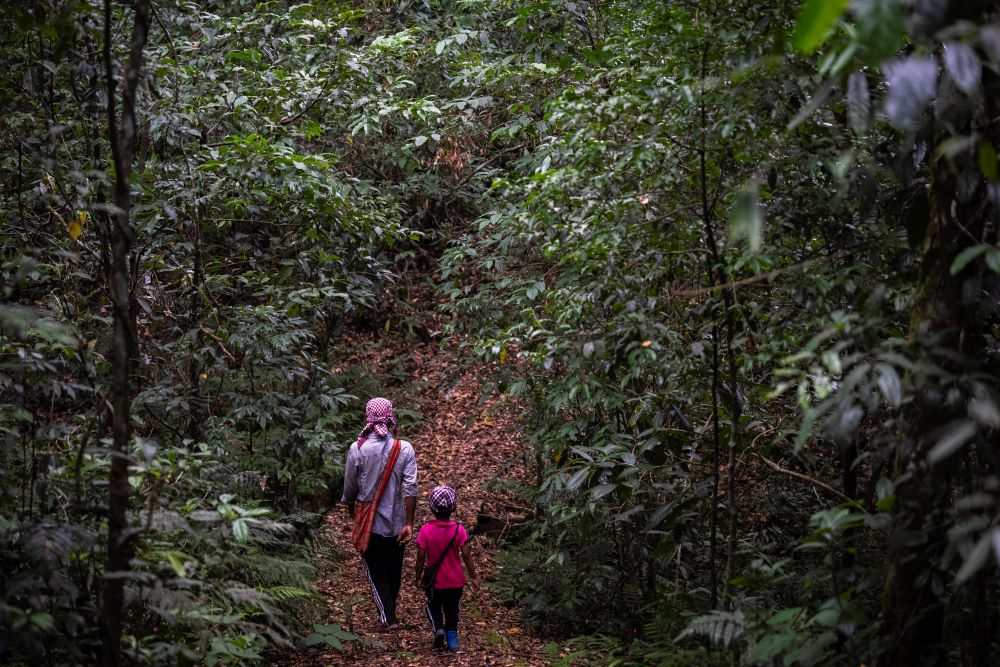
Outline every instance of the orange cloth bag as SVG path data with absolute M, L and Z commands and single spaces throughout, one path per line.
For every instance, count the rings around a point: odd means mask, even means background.
M 363 555 L 367 550 L 378 505 L 398 458 L 400 447 L 400 440 L 396 439 L 376 489 L 374 497 L 371 501 L 356 501 L 355 505 L 352 541 L 359 554 Z

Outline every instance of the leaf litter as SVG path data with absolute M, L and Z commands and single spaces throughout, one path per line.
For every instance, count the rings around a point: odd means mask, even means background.
M 522 510 L 512 492 L 487 487 L 487 483 L 498 478 L 520 480 L 529 478 L 524 452 L 530 447 L 521 440 L 518 404 L 493 394 L 483 399 L 481 379 L 487 370 L 482 363 L 463 363 L 457 345 L 423 341 L 380 329 L 361 335 L 352 331 L 350 345 L 360 363 L 378 375 L 403 358 L 410 376 L 400 387 L 387 388 L 384 393 L 398 408 L 419 410 L 423 418 L 399 436 L 412 442 L 417 455 L 419 488 L 415 530 L 431 518 L 426 500 L 427 492 L 440 482 L 454 486 L 459 496 L 458 518 L 467 527 L 483 586 L 477 595 L 468 584 L 463 595 L 460 625 L 460 652 L 453 654 L 434 651 L 422 593 L 412 582 L 416 544 L 407 545 L 403 569 L 403 584 L 398 605 L 401 630 L 381 632 L 371 594 L 351 545 L 351 523 L 343 506 L 338 503 L 327 513 L 316 537 L 319 550 L 334 554 L 334 559 L 317 558 L 320 574 L 315 585 L 324 602 L 323 623 L 336 624 L 360 637 L 360 641 L 344 642 L 341 651 L 328 646 L 307 648 L 283 657 L 281 664 L 291 667 L 310 665 L 448 665 L 471 666 L 544 665 L 542 642 L 520 620 L 516 609 L 508 608 L 489 588 L 499 573 L 496 558 L 499 548 L 496 533 L 476 530 L 480 516 L 506 526 L 513 511 Z

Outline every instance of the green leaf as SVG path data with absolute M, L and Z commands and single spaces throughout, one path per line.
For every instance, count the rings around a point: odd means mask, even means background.
M 244 519 L 237 519 L 232 522 L 232 528 L 235 539 L 240 542 L 246 542 L 249 537 L 249 529 L 248 525 Z
M 614 491 L 618 486 L 614 484 L 602 484 L 595 487 L 591 490 L 592 497 L 595 499 L 598 499 L 603 497 Z
M 338 650 L 342 650 L 343 642 L 348 641 L 355 641 L 359 638 L 352 633 L 344 630 L 337 624 L 324 625 L 319 623 L 315 623 L 314 628 L 315 632 L 306 637 L 304 641 L 307 646 L 322 644 L 326 644 L 333 647 Z
M 978 88 L 981 80 L 982 68 L 981 62 L 973 49 L 964 42 L 945 42 L 943 57 L 945 68 L 958 88 L 969 95 L 973 94 Z
M 567 482 L 566 487 L 567 490 L 572 491 L 580 487 L 590 474 L 590 468 L 583 468 L 572 475 Z
M 187 561 L 191 561 L 195 560 L 191 556 L 179 551 L 168 551 L 163 554 L 178 577 L 182 577 L 185 576 L 185 570 L 184 563 Z
M 338 623 L 324 625 L 316 623 L 314 626 L 314 630 L 318 633 L 339 638 L 339 639 L 347 641 L 357 639 L 357 636 L 352 633 L 342 629 Z
M 796 620 L 798 618 L 803 614 L 805 608 L 799 607 L 792 608 L 787 608 L 780 611 L 771 616 L 767 621 L 767 624 L 772 626 L 779 625 L 783 625 Z
M 270 509 L 262 507 L 252 508 L 248 509 L 243 512 L 242 516 L 247 517 L 254 517 L 266 515 L 272 511 Z
M 990 144 L 984 142 L 979 145 L 978 152 L 978 162 L 980 170 L 985 178 L 990 181 L 996 181 L 998 177 L 998 156 L 994 147 Z
M 975 135 L 959 135 L 950 138 L 940 143 L 935 151 L 935 156 L 941 156 L 952 159 L 965 153 L 973 146 L 977 138 Z
M 36 627 L 43 630 L 52 630 L 54 627 L 54 619 L 50 614 L 43 612 L 37 612 L 31 614 L 29 618 L 30 623 Z
M 995 528 L 983 534 L 970 552 L 962 566 L 956 575 L 956 584 L 962 584 L 977 573 L 985 564 L 990 554 L 994 539 L 994 537 L 1000 530 Z
M 871 114 L 870 92 L 866 75 L 861 72 L 853 72 L 848 79 L 848 91 L 847 95 L 848 107 L 848 124 L 856 135 L 861 136 L 867 131 Z
M 895 488 L 893 482 L 886 478 L 882 477 L 878 481 L 876 485 L 877 502 L 875 507 L 884 512 L 891 511 L 895 501 Z
M 327 644 L 338 650 L 342 650 L 342 643 L 340 639 L 334 636 L 323 634 L 313 633 L 305 638 L 304 642 L 307 646 L 311 646 L 319 644 Z
M 955 453 L 970 439 L 974 436 L 977 430 L 976 424 L 969 420 L 958 420 L 951 425 L 945 435 L 941 437 L 928 454 L 928 461 L 933 464 L 942 461 Z
M 761 246 L 763 238 L 763 214 L 760 206 L 758 189 L 755 182 L 750 182 L 745 191 L 738 195 L 731 217 L 731 233 L 734 238 L 743 238 L 747 240 L 750 251 L 754 253 L 758 252 Z
M 894 408 L 898 408 L 902 401 L 902 385 L 900 377 L 894 368 L 888 365 L 879 365 L 881 373 L 878 379 L 878 384 L 880 391 L 888 404 Z
M 885 114 L 896 128 L 902 130 L 910 129 L 921 116 L 937 90 L 938 67 L 936 59 L 920 56 L 910 56 L 884 65 L 883 69 L 888 87 L 884 108 Z
M 782 633 L 765 634 L 759 641 L 754 644 L 750 652 L 750 660 L 756 663 L 762 663 L 769 662 L 776 656 L 786 649 L 797 636 L 791 633 L 782 632 Z
M 971 399 L 968 404 L 968 409 L 969 415 L 975 419 L 978 423 L 994 428 L 1000 427 L 1000 410 L 990 397 L 986 396 Z
M 896 54 L 903 45 L 905 30 L 905 23 L 898 0 L 856 0 L 852 8 L 856 19 L 858 39 L 868 52 L 869 62 L 877 65 Z
M 994 247 L 990 247 L 985 254 L 984 258 L 988 268 L 996 273 L 1000 273 L 1000 249 Z
M 991 247 L 982 243 L 978 245 L 971 246 L 962 251 L 953 261 L 950 268 L 950 274 L 955 275 L 963 270 L 970 262 L 986 252 Z
M 796 50 L 802 53 L 811 54 L 823 44 L 832 31 L 836 23 L 846 10 L 849 4 L 849 0 L 807 0 L 798 13 L 793 41 Z

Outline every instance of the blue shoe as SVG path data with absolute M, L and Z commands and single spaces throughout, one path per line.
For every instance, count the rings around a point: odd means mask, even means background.
M 457 651 L 459 646 L 458 637 L 458 631 L 447 631 L 446 634 L 447 644 L 448 650 L 453 652 Z

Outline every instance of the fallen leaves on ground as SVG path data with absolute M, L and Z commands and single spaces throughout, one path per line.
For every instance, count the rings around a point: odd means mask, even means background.
M 377 341 L 381 334 L 372 332 L 373 342 L 357 352 L 358 360 L 376 372 L 380 366 L 403 359 L 411 377 L 396 395 L 389 388 L 384 392 L 397 406 L 419 410 L 424 417 L 413 430 L 399 435 L 412 442 L 418 457 L 420 491 L 416 527 L 431 519 L 425 494 L 439 482 L 455 487 L 459 497 L 457 516 L 471 533 L 480 509 L 491 516 L 503 517 L 515 500 L 504 492 L 485 488 L 488 481 L 498 477 L 526 477 L 516 406 L 494 396 L 481 402 L 480 366 L 460 366 L 455 349 L 441 349 L 436 343 L 402 342 L 389 335 L 384 342 Z M 468 585 L 462 600 L 459 654 L 437 653 L 431 650 L 432 636 L 422 593 L 413 584 L 415 546 L 412 542 L 406 550 L 398 615 L 404 627 L 396 631 L 380 632 L 371 595 L 350 542 L 351 523 L 343 506 L 337 506 L 328 514 L 317 538 L 344 558 L 338 565 L 324 564 L 316 585 L 326 602 L 327 615 L 323 623 L 335 623 L 361 637 L 363 642 L 348 642 L 340 652 L 329 647 L 305 650 L 286 657 L 287 666 L 364 664 L 369 665 L 466 665 L 470 666 L 543 665 L 542 642 L 520 624 L 516 610 L 506 608 L 490 592 L 488 583 L 496 577 L 496 539 L 488 535 L 473 535 L 470 541 L 485 587 L 476 595 Z

